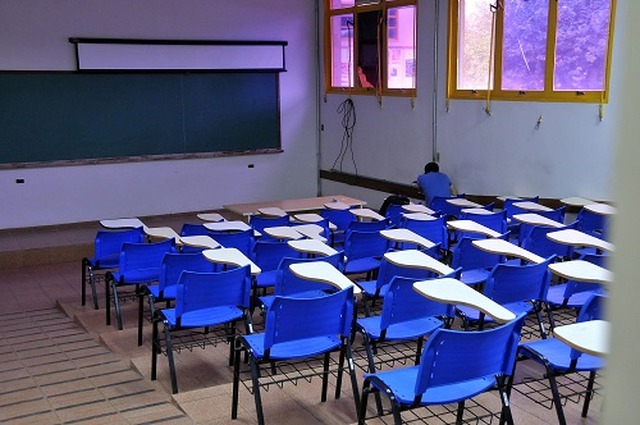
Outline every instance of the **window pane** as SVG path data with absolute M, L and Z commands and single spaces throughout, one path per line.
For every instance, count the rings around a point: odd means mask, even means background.
M 490 7 L 492 0 L 459 0 L 458 33 L 458 70 L 457 83 L 458 89 L 466 90 L 479 89 L 487 89 L 488 85 L 491 29 L 492 21 L 492 15 Z M 491 87 L 493 84 L 493 72 L 491 72 Z
M 556 39 L 556 51 L 554 81 L 554 90 L 586 91 L 603 90 L 605 86 L 605 69 L 608 46 L 609 26 L 611 0 L 558 0 L 558 25 Z
M 357 62 L 357 70 L 358 82 L 360 86 L 369 88 L 378 87 L 379 79 L 379 47 L 381 43 L 378 37 L 379 33 L 379 25 L 382 14 L 380 10 L 375 10 L 369 12 L 357 13 L 357 31 L 358 35 L 357 40 L 357 53 L 358 57 Z
M 354 0 L 330 0 L 330 8 L 333 9 L 337 9 L 349 7 L 353 7 L 354 5 Z
M 504 6 L 503 66 L 502 71 L 502 90 L 544 90 L 549 0 L 532 0 L 525 2 L 518 0 L 505 0 Z
M 388 19 L 387 25 L 388 33 L 387 56 L 387 86 L 391 89 L 416 89 L 415 51 L 416 15 L 416 6 L 408 6 L 388 9 Z
M 353 15 L 339 15 L 331 17 L 331 80 L 332 87 L 353 87 L 353 24 Z

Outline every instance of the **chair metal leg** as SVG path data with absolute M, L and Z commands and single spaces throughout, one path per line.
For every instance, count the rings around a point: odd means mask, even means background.
M 554 371 L 547 367 L 547 373 L 549 381 L 552 394 L 553 400 L 558 418 L 559 425 L 566 425 L 566 421 L 563 410 L 556 381 Z
M 398 404 L 397 400 L 394 395 L 390 395 L 389 400 L 390 398 L 392 412 L 394 419 L 394 421 L 395 425 L 402 425 L 402 421 L 400 408 Z
M 158 331 L 159 321 L 156 317 L 153 321 L 152 334 L 152 350 L 151 373 L 151 380 L 156 380 L 157 376 L 157 358 L 160 350 L 159 333 Z
M 83 258 L 81 262 L 81 268 L 82 266 L 81 273 L 81 305 L 85 307 L 86 301 L 86 286 L 87 272 L 87 268 L 89 267 L 87 258 Z
M 142 289 L 138 296 L 138 334 L 137 338 L 138 346 L 143 346 L 143 332 L 144 310 L 144 295 Z
M 548 304 L 550 303 L 545 302 L 544 304 L 547 312 L 547 315 L 549 319 L 549 330 L 550 334 L 552 333 L 555 327 L 555 324 L 552 310 L 550 305 Z
M 373 355 L 373 350 L 375 347 L 375 342 L 371 341 L 370 336 L 365 332 L 363 332 L 363 337 L 365 345 L 365 348 L 367 356 L 369 373 L 375 373 L 375 363 Z M 383 408 L 380 396 L 378 392 L 375 393 L 375 398 L 378 414 L 379 415 L 383 415 Z
M 360 401 L 359 409 L 357 409 L 358 415 L 358 425 L 364 425 L 365 423 L 366 412 L 368 397 L 369 394 L 372 390 L 370 386 L 370 382 L 367 380 L 365 380 L 363 388 L 362 397 Z
M 323 368 L 322 379 L 321 402 L 325 402 L 327 399 L 328 382 L 329 372 L 329 367 L 330 353 L 326 352 L 324 355 Z
M 105 278 L 105 296 L 106 304 L 105 302 L 106 321 L 106 325 L 109 326 L 111 325 L 111 296 L 110 292 L 111 284 L 113 280 L 113 276 L 108 272 Z
M 171 383 L 172 387 L 172 394 L 178 394 L 178 388 L 176 372 L 171 337 L 171 332 L 168 325 L 166 323 L 164 327 L 165 337 L 165 343 L 170 372 Z
M 93 302 L 95 311 L 99 309 L 96 282 L 95 272 L 94 274 L 93 268 L 89 268 L 89 279 L 91 287 L 92 297 Z
M 546 339 L 547 335 L 542 317 L 542 313 L 543 307 L 542 303 L 538 302 L 534 302 L 534 310 L 538 323 L 541 339 Z
M 229 328 L 229 335 L 227 339 L 230 348 L 229 355 L 228 365 L 233 367 L 234 363 L 234 343 L 236 338 L 235 331 L 236 327 L 235 326 L 235 322 L 233 322 Z
M 458 405 L 456 419 L 456 424 L 458 425 L 462 424 L 463 417 L 464 415 L 465 401 L 463 400 L 459 402 L 458 401 Z
M 231 419 L 237 419 L 238 406 L 239 400 L 239 395 L 240 365 L 240 353 L 242 350 L 240 346 L 239 340 L 237 337 L 234 343 L 235 353 L 233 375 L 232 401 Z
M 264 417 L 261 400 L 259 378 L 259 368 L 257 364 L 257 359 L 250 353 L 249 361 L 251 369 L 254 398 L 257 416 L 258 425 L 264 425 Z
M 357 380 L 354 362 L 350 344 L 348 339 L 343 342 L 346 350 L 346 356 L 347 366 L 349 371 L 351 383 L 356 412 L 360 411 L 359 410 L 360 402 L 360 397 Z
M 422 352 L 423 342 L 424 344 L 424 339 L 423 337 L 419 337 L 417 341 L 416 352 L 415 361 L 415 365 L 419 365 Z
M 502 403 L 502 408 L 500 418 L 500 425 L 502 425 L 506 423 L 510 425 L 514 424 L 510 406 L 510 391 L 512 382 L 511 377 L 507 376 L 502 376 L 497 379 L 498 383 L 498 387 L 499 393 Z
M 118 330 L 123 330 L 123 323 L 120 305 L 117 286 L 119 286 L 115 280 L 111 280 L 111 287 L 113 294 L 113 301 L 116 318 L 117 322 Z
M 586 392 L 585 395 L 585 400 L 582 411 L 582 417 L 585 418 L 587 417 L 589 408 L 590 402 L 593 396 L 593 389 L 596 375 L 596 371 L 590 371 Z

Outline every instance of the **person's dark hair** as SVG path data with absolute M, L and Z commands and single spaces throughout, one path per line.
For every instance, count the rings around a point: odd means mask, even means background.
M 427 163 L 424 168 L 424 173 L 426 174 L 430 172 L 439 172 L 439 165 L 435 162 L 429 162 L 431 163 Z

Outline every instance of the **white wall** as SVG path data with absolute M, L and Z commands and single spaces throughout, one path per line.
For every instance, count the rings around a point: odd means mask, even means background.
M 286 55 L 287 71 L 280 76 L 282 154 L 206 159 L 125 163 L 105 165 L 0 170 L 0 229 L 93 220 L 108 217 L 163 214 L 219 208 L 224 204 L 317 195 L 317 128 L 315 6 L 313 1 L 263 0 L 183 0 L 179 1 L 159 0 L 1 0 L 0 5 L 0 70 L 72 70 L 76 67 L 73 47 L 68 41 L 68 37 L 84 37 L 273 40 L 287 40 Z M 16 184 L 16 178 L 25 178 L 25 184 Z M 11 140 L 0 140 L 0 148 Z M 247 168 L 248 164 L 256 164 L 254 169 Z
M 437 137 L 436 144 L 440 157 L 441 169 L 449 174 L 461 192 L 484 195 L 538 195 L 545 197 L 583 196 L 598 199 L 611 199 L 611 185 L 613 133 L 617 124 L 614 118 L 620 111 L 620 99 L 613 95 L 605 109 L 605 119 L 600 123 L 597 104 L 584 104 L 492 101 L 492 116 L 484 113 L 485 100 L 452 100 L 446 111 L 447 0 L 437 0 L 440 7 L 437 100 Z M 353 96 L 358 119 L 354 133 L 354 144 L 359 174 L 406 184 L 414 180 L 432 156 L 433 139 L 432 135 L 433 47 L 436 1 L 421 0 L 419 4 L 418 57 L 418 95 L 415 109 L 411 109 L 408 99 L 384 98 L 382 110 L 378 108 L 375 98 L 370 96 Z M 327 103 L 321 105 L 321 119 L 325 127 L 321 141 L 322 169 L 330 169 L 339 147 L 342 134 L 335 108 L 346 96 L 329 94 Z M 347 190 L 346 185 L 322 181 L 322 189 L 336 191 Z M 621 65 L 621 55 L 613 51 L 613 72 Z M 620 81 L 613 78 L 611 90 L 615 93 Z M 364 198 L 374 200 L 368 191 L 363 191 Z M 352 173 L 354 168 L 345 166 L 343 171 Z M 542 116 L 541 126 L 536 130 L 536 122 Z

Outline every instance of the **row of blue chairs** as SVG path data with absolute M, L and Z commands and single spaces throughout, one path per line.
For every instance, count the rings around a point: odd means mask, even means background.
M 365 378 L 362 405 L 358 408 L 359 399 L 349 344 L 353 314 L 353 292 L 344 290 L 342 295 L 323 295 L 328 288 L 316 288 L 304 295 L 273 296 L 266 307 L 265 332 L 256 334 L 251 333 L 249 309 L 250 279 L 248 267 L 224 272 L 182 272 L 177 290 L 175 307 L 161 310 L 154 324 L 152 378 L 156 377 L 157 356 L 159 351 L 158 323 L 164 323 L 165 341 L 170 346 L 171 331 L 192 327 L 204 327 L 241 320 L 245 321 L 245 334 L 238 335 L 235 357 L 230 353 L 229 363 L 234 366 L 232 417 L 237 417 L 241 351 L 248 354 L 259 424 L 264 422 L 260 393 L 260 365 L 271 365 L 276 361 L 295 359 L 325 353 L 325 369 L 329 353 L 336 350 L 340 353 L 337 398 L 340 394 L 339 385 L 345 361 L 349 368 L 357 408 L 362 422 L 366 413 L 366 399 L 369 393 L 379 391 L 388 396 L 390 391 L 398 396 L 391 399 L 394 416 L 404 409 L 421 405 L 449 403 L 466 399 L 497 385 L 502 395 L 507 392 L 524 313 L 515 321 L 496 330 L 480 332 L 440 332 L 430 337 L 422 354 L 419 345 L 415 355 L 417 365 L 405 370 L 375 371 L 374 346 L 385 341 L 416 339 L 421 342 L 424 337 L 445 326 L 443 319 L 452 317 L 452 307 L 428 301 L 412 290 L 412 283 L 421 278 L 394 277 L 388 288 L 381 315 L 358 319 L 356 325 L 366 341 L 369 371 Z M 461 345 L 454 345 L 459 360 L 461 353 L 469 353 L 462 362 L 446 361 L 447 355 L 429 360 L 426 353 L 434 354 L 430 347 L 440 338 L 459 340 Z M 415 385 L 415 393 L 421 384 L 427 392 L 428 384 L 417 382 L 425 379 L 438 388 L 446 384 L 425 376 L 432 373 L 447 375 L 450 385 L 427 397 L 419 392 L 409 399 L 401 397 Z M 588 355 L 578 367 L 579 353 L 565 350 L 568 354 L 565 363 L 575 361 L 573 369 L 586 367 L 582 363 L 602 365 Z M 172 387 L 177 393 L 177 380 L 170 348 L 166 346 L 171 372 Z M 520 350 L 531 358 L 532 342 L 521 346 Z M 323 378 L 322 401 L 326 399 L 328 373 Z M 502 413 L 509 423 L 510 414 L 506 406 Z M 227 336 L 231 343 L 237 335 L 228 331 Z M 544 351 L 545 345 L 536 343 L 537 350 Z M 225 297 L 213 296 L 224 290 Z M 282 267 L 280 272 L 287 274 L 288 268 Z M 506 333 L 511 335 L 505 347 Z M 459 400 L 450 399 L 454 393 Z M 314 317 L 313 321 L 300 319 Z M 468 350 L 469 344 L 474 347 L 473 351 Z M 288 278 L 296 278 L 288 272 Z M 416 396 L 421 399 L 416 405 Z M 449 372 L 439 372 L 443 368 Z

